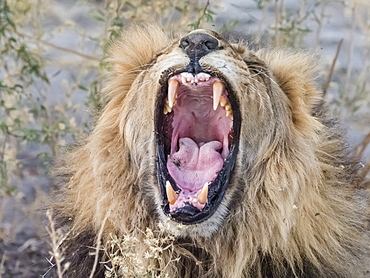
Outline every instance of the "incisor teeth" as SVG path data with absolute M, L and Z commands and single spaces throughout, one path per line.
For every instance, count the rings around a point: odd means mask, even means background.
M 171 109 L 173 107 L 177 92 L 178 86 L 179 86 L 179 82 L 178 81 L 174 79 L 170 79 L 168 82 L 168 104 Z
M 216 110 L 217 110 L 224 87 L 222 83 L 220 82 L 215 82 L 213 85 L 213 109 Z
M 200 204 L 205 204 L 207 202 L 208 194 L 208 187 L 209 183 L 207 182 L 206 182 L 203 187 L 203 188 L 199 194 L 198 196 L 198 200 Z
M 170 182 L 168 181 L 166 181 L 166 192 L 168 200 L 170 204 L 170 205 L 174 205 L 177 199 L 178 199 L 178 195 L 173 189 Z

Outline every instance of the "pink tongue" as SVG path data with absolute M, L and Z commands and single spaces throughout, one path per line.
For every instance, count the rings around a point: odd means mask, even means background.
M 218 141 L 212 141 L 204 144 L 200 143 L 199 146 L 191 138 L 181 138 L 179 141 L 179 151 L 170 155 L 167 163 L 167 167 L 171 176 L 173 177 L 176 182 L 177 186 L 186 191 L 191 192 L 195 192 L 201 189 L 206 182 L 210 182 L 214 180 L 221 169 L 223 165 L 223 160 L 220 153 L 216 150 L 222 149 L 222 143 Z

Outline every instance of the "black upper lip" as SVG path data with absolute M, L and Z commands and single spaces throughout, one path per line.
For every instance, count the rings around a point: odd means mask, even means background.
M 167 199 L 165 185 L 168 180 L 175 191 L 182 190 L 177 187 L 176 183 L 169 173 L 166 164 L 168 156 L 163 129 L 163 124 L 165 116 L 163 113 L 164 101 L 167 95 L 168 86 L 167 82 L 170 77 L 181 72 L 187 72 L 187 68 L 184 69 L 175 71 L 170 75 L 163 74 L 161 82 L 162 86 L 157 98 L 155 116 L 156 144 L 156 157 L 157 176 L 162 196 L 162 208 L 163 212 L 177 222 L 185 224 L 192 224 L 201 223 L 213 215 L 222 201 L 232 174 L 238 150 L 241 119 L 238 100 L 234 94 L 231 87 L 224 77 L 219 74 L 211 73 L 206 70 L 202 69 L 202 71 L 211 75 L 216 76 L 223 82 L 226 89 L 229 93 L 229 100 L 232 106 L 234 119 L 231 144 L 229 154 L 225 160 L 223 167 L 213 182 L 209 186 L 208 197 L 208 201 L 203 209 L 201 210 L 189 204 L 189 205 L 179 208 L 172 212 L 170 212 L 169 204 Z

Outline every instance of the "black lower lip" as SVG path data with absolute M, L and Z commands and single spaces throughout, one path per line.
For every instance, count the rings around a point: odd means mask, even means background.
M 165 190 L 165 186 L 166 180 L 172 180 L 172 177 L 168 173 L 166 166 L 166 161 L 162 158 L 164 158 L 163 152 L 158 151 L 157 154 L 159 158 L 157 161 L 157 174 L 162 194 L 162 209 L 165 214 L 175 221 L 187 225 L 200 223 L 211 217 L 216 211 L 223 199 L 233 170 L 237 153 L 237 145 L 234 144 L 231 149 L 228 157 L 217 177 L 209 187 L 208 200 L 204 208 L 201 210 L 187 203 L 184 207 L 179 208 L 172 212 L 171 213 Z M 162 148 L 158 148 L 159 151 Z
M 167 161 L 167 151 L 165 145 L 165 138 L 163 128 L 164 117 L 163 110 L 164 99 L 167 91 L 167 82 L 163 82 L 163 86 L 158 95 L 155 116 L 156 146 L 156 153 L 157 157 L 156 162 L 158 182 L 161 190 L 162 202 L 162 209 L 165 214 L 175 221 L 187 225 L 200 223 L 211 217 L 216 211 L 223 199 L 234 168 L 235 163 L 238 150 L 241 120 L 239 104 L 236 98 L 231 94 L 229 94 L 229 100 L 233 109 L 233 138 L 229 153 L 224 163 L 223 167 L 214 181 L 209 186 L 208 199 L 205 207 L 201 210 L 189 204 L 186 205 L 171 212 L 166 194 L 165 186 L 166 181 L 170 181 L 174 190 L 178 191 L 180 190 L 171 176 L 168 171 L 166 163 Z M 230 86 L 226 85 L 225 86 L 228 92 L 232 92 Z

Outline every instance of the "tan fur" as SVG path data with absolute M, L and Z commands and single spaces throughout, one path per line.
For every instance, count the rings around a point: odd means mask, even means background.
M 233 44 L 223 41 L 226 50 L 209 53 L 200 60 L 201 65 L 218 68 L 229 79 L 240 102 L 242 121 L 240 143 L 235 169 L 224 199 L 214 216 L 200 224 L 186 226 L 178 233 L 175 222 L 169 221 L 169 227 L 179 235 L 173 254 L 184 258 L 178 263 L 171 261 L 170 254 L 164 253 L 162 258 L 170 265 L 166 270 L 170 277 L 254 277 L 310 277 L 311 273 L 320 277 L 356 277 L 355 271 L 357 247 L 361 238 L 356 204 L 349 188 L 355 178 L 356 166 L 345 153 L 341 136 L 323 116 L 320 109 L 322 98 L 318 92 L 314 80 L 316 65 L 315 56 L 301 53 L 287 53 L 283 51 L 252 51 L 242 44 Z M 147 227 L 155 230 L 158 221 L 168 221 L 160 208 L 161 201 L 155 169 L 154 110 L 161 75 L 164 70 L 173 67 L 178 68 L 187 64 L 188 60 L 178 46 L 178 38 L 173 39 L 164 34 L 158 27 L 148 26 L 143 28 L 135 27 L 122 34 L 122 39 L 112 44 L 109 61 L 112 66 L 112 72 L 103 91 L 106 103 L 94 130 L 82 145 L 69 155 L 63 173 L 69 177 L 58 212 L 63 217 L 73 219 L 70 224 L 72 238 L 87 233 L 98 234 L 106 218 L 102 234 L 105 242 L 111 233 L 120 236 L 128 234 L 140 238 Z M 204 268 L 198 268 L 192 259 L 183 254 L 190 251 L 203 264 Z

